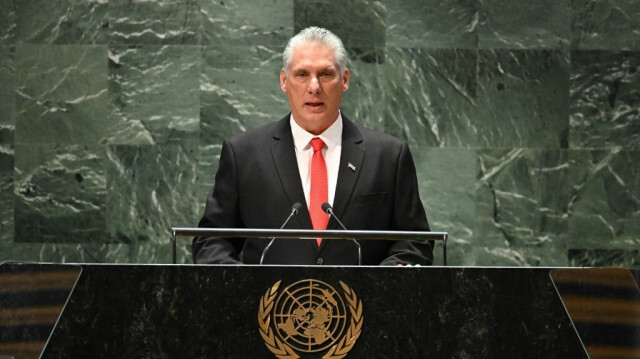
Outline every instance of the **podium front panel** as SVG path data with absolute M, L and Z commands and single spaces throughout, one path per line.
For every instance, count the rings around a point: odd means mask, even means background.
M 507 357 L 530 358 L 587 358 L 586 354 L 549 276 L 550 268 L 370 267 L 177 265 L 82 265 L 83 272 L 46 348 L 42 358 L 275 358 L 277 350 L 290 350 L 302 358 L 329 357 L 327 350 L 348 350 L 347 358 L 486 358 Z M 322 340 L 335 340 L 328 348 Z

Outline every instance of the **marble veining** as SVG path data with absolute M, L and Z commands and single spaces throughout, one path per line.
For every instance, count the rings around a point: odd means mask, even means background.
M 16 107 L 15 123 L 16 127 L 15 143 L 50 144 L 94 144 L 110 131 L 111 121 L 105 118 L 107 113 L 106 100 L 108 92 L 106 86 L 106 50 L 105 46 L 53 45 L 36 46 L 32 45 L 21 45 L 16 47 L 16 73 L 15 77 Z
M 573 165 L 570 170 L 570 194 L 568 210 L 568 233 L 574 248 L 602 248 L 602 243 L 607 243 L 607 248 L 617 248 L 636 249 L 640 242 L 636 234 L 640 227 L 639 218 L 640 188 L 638 168 L 636 164 L 640 159 L 640 152 L 634 151 L 622 151 L 615 149 L 605 151 L 570 151 L 570 158 Z
M 109 6 L 108 26 L 109 30 L 109 44 L 195 44 L 199 42 L 200 32 L 200 13 L 198 1 L 144 1 L 112 0 L 108 2 Z
M 474 48 L 477 44 L 479 17 L 478 9 L 479 3 L 475 1 L 452 1 L 444 2 L 432 0 L 428 1 L 420 0 L 398 0 L 385 2 L 387 13 L 387 28 L 386 35 L 387 45 L 391 47 L 412 48 Z
M 109 24 L 109 20 L 107 16 L 109 7 L 109 0 L 93 0 L 89 1 L 77 0 L 70 0 L 62 2 L 40 1 L 13 1 L 16 19 L 15 32 L 15 41 L 22 43 L 55 44 L 105 44 Z
M 553 49 L 566 47 L 569 43 L 571 21 L 571 0 L 545 0 L 527 3 L 504 0 L 491 0 L 489 1 L 479 1 L 478 47 L 483 48 L 528 48 Z
M 616 0 L 600 1 L 579 0 L 571 2 L 573 16 L 571 21 L 572 27 L 572 48 L 576 49 L 603 50 L 640 50 L 640 33 L 638 29 L 640 25 L 640 4 L 632 0 Z
M 294 9 L 294 1 L 288 0 L 261 0 L 248 2 L 240 0 L 227 0 L 223 1 L 199 1 L 202 26 L 202 44 L 218 46 L 222 45 L 226 47 L 236 45 L 282 46 L 293 33 Z
M 148 45 L 141 47 L 111 46 L 109 50 L 109 87 L 111 111 L 110 118 L 114 123 L 115 130 L 103 141 L 112 144 L 147 145 L 158 145 L 170 143 L 184 143 L 198 140 L 197 135 L 199 128 L 199 103 L 200 48 L 196 46 Z
M 105 238 L 105 215 L 106 177 L 102 167 L 104 156 L 100 148 L 81 145 L 68 146 L 24 145 L 19 144 L 17 149 L 14 191 L 15 199 L 15 221 L 16 225 L 15 238 L 16 242 L 79 242 L 100 240 Z
M 498 148 L 503 147 L 568 148 L 568 135 L 569 125 L 567 107 L 569 83 L 567 77 L 569 65 L 567 55 L 559 51 L 537 50 L 521 51 L 488 50 L 480 51 L 478 81 L 478 143 L 480 147 Z
M 617 147 L 621 147 L 634 150 L 640 150 L 640 52 L 622 52 L 610 53 L 602 51 L 572 51 L 571 56 L 572 61 L 571 82 L 570 122 L 571 126 L 571 148 L 580 149 L 599 149 Z
M 477 181 L 476 235 L 487 245 L 489 251 L 495 251 L 503 256 L 507 253 L 520 265 L 533 265 L 557 264 L 563 259 L 550 257 L 543 248 L 547 248 L 562 244 L 563 234 L 566 230 L 567 202 L 566 185 L 569 168 L 567 152 L 558 150 L 482 150 L 479 155 L 480 170 Z M 542 262 L 535 257 L 530 260 L 518 250 L 526 248 L 536 248 L 540 254 Z M 564 192 L 550 189 L 566 188 Z
M 108 225 L 108 237 L 114 241 L 129 243 L 139 242 L 158 245 L 164 245 L 168 247 L 171 227 L 180 227 L 189 226 L 192 220 L 201 214 L 200 210 L 202 193 L 196 193 L 198 148 L 194 145 L 166 145 L 161 147 L 153 146 L 110 146 L 107 155 L 107 191 L 110 195 L 106 199 L 106 218 Z M 174 188 L 182 188 L 181 196 L 174 196 Z

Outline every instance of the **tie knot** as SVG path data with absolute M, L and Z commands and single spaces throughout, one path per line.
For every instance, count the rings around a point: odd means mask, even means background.
M 323 140 L 319 138 L 313 138 L 310 142 L 310 144 L 315 152 L 320 150 L 323 148 L 324 144 Z

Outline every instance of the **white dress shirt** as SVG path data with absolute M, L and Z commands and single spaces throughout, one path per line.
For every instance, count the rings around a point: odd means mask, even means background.
M 310 144 L 311 139 L 318 137 L 325 143 L 322 152 L 327 167 L 328 191 L 328 203 L 333 205 L 338 174 L 341 152 L 341 145 L 343 124 L 341 114 L 339 113 L 337 120 L 327 129 L 321 134 L 316 136 L 306 131 L 296 123 L 291 114 L 290 121 L 298 167 L 306 201 L 309 208 L 310 200 L 311 170 L 311 162 L 313 153 L 313 149 Z

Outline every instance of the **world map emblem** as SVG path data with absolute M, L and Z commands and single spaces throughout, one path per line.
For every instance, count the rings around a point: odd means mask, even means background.
M 344 358 L 353 347 L 361 332 L 363 322 L 362 303 L 351 288 L 344 283 L 339 281 L 342 290 L 338 291 L 325 282 L 313 279 L 306 279 L 294 283 L 280 290 L 281 280 L 275 283 L 260 300 L 258 319 L 261 335 L 268 349 L 280 359 L 311 357 L 330 359 Z

